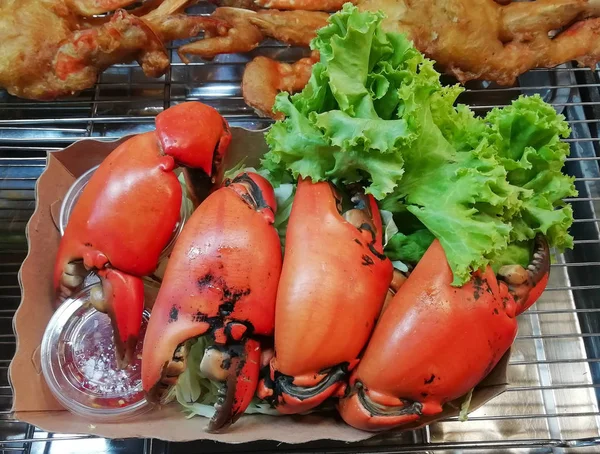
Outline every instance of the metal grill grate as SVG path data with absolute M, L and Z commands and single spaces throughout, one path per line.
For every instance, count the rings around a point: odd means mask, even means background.
M 82 138 L 93 137 L 100 140 L 151 130 L 155 115 L 170 105 L 186 100 L 198 99 L 219 109 L 232 125 L 255 129 L 267 127 L 271 121 L 258 118 L 242 99 L 240 85 L 244 64 L 256 55 L 267 55 L 291 62 L 306 54 L 306 50 L 284 47 L 274 42 L 267 42 L 248 55 L 222 55 L 211 62 L 199 60 L 185 66 L 171 47 L 173 66 L 162 79 L 147 79 L 136 64 L 118 65 L 102 74 L 95 87 L 72 99 L 40 103 L 14 98 L 0 90 L 0 452 L 54 453 L 87 452 L 139 452 L 152 453 L 293 451 L 298 452 L 409 452 L 420 451 L 463 452 L 566 452 L 578 446 L 577 452 L 598 452 L 600 448 L 600 291 L 600 152 L 600 73 L 567 65 L 550 70 L 533 70 L 521 77 L 517 87 L 500 87 L 481 82 L 470 83 L 460 100 L 482 114 L 494 106 L 507 105 L 519 95 L 538 93 L 566 116 L 573 130 L 569 141 L 572 152 L 567 164 L 568 172 L 575 175 L 580 196 L 570 199 L 577 217 L 572 232 L 575 237 L 575 250 L 555 257 L 549 288 L 533 308 L 520 317 L 518 337 L 514 345 L 509 368 L 510 386 L 506 392 L 472 414 L 468 422 L 462 423 L 453 418 L 425 429 L 408 433 L 380 435 L 360 444 L 321 442 L 293 446 L 268 442 L 257 442 L 241 446 L 227 446 L 212 442 L 168 443 L 155 440 L 113 440 L 42 432 L 29 425 L 12 420 L 9 413 L 12 397 L 7 378 L 8 365 L 15 351 L 11 320 L 20 301 L 17 273 L 26 253 L 25 226 L 34 209 L 34 184 L 45 166 L 45 151 L 61 149 Z M 199 4 L 194 11 L 198 14 L 208 14 L 213 7 Z

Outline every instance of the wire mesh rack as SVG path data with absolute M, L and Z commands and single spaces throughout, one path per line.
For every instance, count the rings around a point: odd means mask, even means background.
M 269 452 L 507 452 L 522 453 L 600 452 L 600 146 L 600 72 L 566 65 L 549 70 L 534 70 L 522 76 L 515 87 L 501 87 L 483 82 L 469 83 L 460 100 L 481 114 L 496 106 L 506 105 L 520 95 L 538 93 L 567 118 L 572 130 L 567 172 L 575 176 L 579 196 L 571 199 L 576 219 L 572 229 L 575 240 L 574 250 L 555 256 L 548 290 L 532 309 L 520 316 L 518 337 L 514 344 L 508 370 L 510 384 L 506 392 L 471 414 L 467 423 L 453 418 L 413 432 L 383 434 L 355 444 L 326 441 L 297 445 L 260 441 L 243 445 L 226 445 L 209 441 L 170 443 L 149 439 L 109 440 L 95 437 L 48 433 L 13 419 L 10 413 L 12 394 L 7 378 L 8 366 L 15 351 L 12 318 L 21 300 L 17 272 L 26 254 L 25 226 L 34 209 L 34 186 L 45 165 L 46 152 L 63 148 L 82 138 L 108 139 L 152 129 L 155 115 L 171 105 L 187 100 L 200 100 L 217 108 L 232 125 L 255 129 L 267 128 L 271 121 L 259 117 L 243 102 L 240 83 L 245 63 L 255 56 L 264 55 L 292 62 L 307 54 L 307 50 L 286 47 L 268 41 L 247 55 L 220 55 L 212 61 L 196 60 L 185 66 L 173 50 L 181 43 L 175 42 L 171 48 L 172 66 L 161 79 L 148 79 L 136 64 L 116 65 L 102 74 L 94 87 L 70 99 L 41 103 L 15 98 L 0 90 L 0 453 L 69 453 L 73 452 L 110 453 Z M 193 12 L 207 15 L 212 7 L 200 4 Z M 446 84 L 456 82 L 445 77 Z

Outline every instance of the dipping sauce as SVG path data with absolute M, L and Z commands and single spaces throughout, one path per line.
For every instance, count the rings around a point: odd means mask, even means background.
M 42 341 L 41 357 L 43 374 L 53 394 L 62 405 L 72 412 L 93 420 L 118 421 L 147 411 L 150 407 L 145 398 L 141 382 L 141 357 L 144 336 L 149 314 L 145 311 L 140 337 L 130 364 L 124 369 L 118 369 L 116 361 L 112 327 L 109 317 L 93 308 L 89 303 L 89 294 L 95 284 L 83 289 L 79 294 L 65 300 L 49 322 Z

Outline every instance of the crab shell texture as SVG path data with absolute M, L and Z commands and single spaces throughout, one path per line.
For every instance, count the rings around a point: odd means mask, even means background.
M 417 421 L 422 417 L 440 413 L 444 404 L 467 394 L 493 369 L 512 344 L 517 334 L 516 315 L 526 308 L 516 301 L 505 282 L 499 281 L 489 265 L 483 272 L 475 272 L 469 282 L 459 288 L 451 286 L 453 276 L 441 244 L 435 239 L 408 279 L 383 311 L 359 365 L 351 375 L 347 395 L 338 402 L 338 409 L 345 422 L 356 428 L 369 431 L 381 431 Z M 538 297 L 542 290 L 539 285 L 525 283 Z M 548 277 L 545 267 L 539 281 L 544 287 Z M 527 298 L 527 305 L 535 302 L 533 298 Z
M 300 179 L 297 188 L 287 229 L 283 267 L 277 297 L 275 324 L 275 353 L 259 387 L 258 397 L 270 400 L 281 413 L 301 413 L 316 407 L 329 397 L 343 391 L 346 373 L 353 368 L 371 333 L 381 309 L 392 277 L 393 265 L 382 253 L 382 224 L 378 208 L 372 196 L 365 196 L 362 208 L 368 215 L 365 223 L 358 228 L 343 218 L 338 207 L 338 197 L 333 186 L 326 182 L 312 183 L 310 179 Z
M 231 180 L 226 180 L 225 185 L 210 195 L 191 216 L 177 241 L 166 269 L 163 281 L 153 308 L 145 336 L 142 360 L 142 384 L 151 402 L 159 402 L 166 391 L 161 384 L 168 365 L 179 346 L 189 340 L 202 335 L 211 335 L 217 344 L 244 343 L 255 335 L 273 335 L 277 286 L 282 266 L 282 252 L 278 234 L 273 225 L 276 207 L 273 189 L 267 181 L 257 174 L 244 173 Z M 257 361 L 255 379 L 251 392 L 253 396 L 257 384 L 259 365 Z
M 198 102 L 186 102 L 167 109 L 156 117 L 156 130 L 134 136 L 113 150 L 93 174 L 76 203 L 60 243 L 54 269 L 54 287 L 59 296 L 68 296 L 76 291 L 84 279 L 79 276 L 67 286 L 64 278 L 79 260 L 84 262 L 80 272 L 95 270 L 101 276 L 106 302 L 101 310 L 111 314 L 120 358 L 126 362 L 139 334 L 143 309 L 143 286 L 140 278 L 155 271 L 161 253 L 170 240 L 179 221 L 183 190 L 173 169 L 178 165 L 193 166 L 205 173 L 213 185 L 217 182 L 215 175 L 222 175 L 221 163 L 230 141 L 230 134 L 226 121 L 212 108 Z

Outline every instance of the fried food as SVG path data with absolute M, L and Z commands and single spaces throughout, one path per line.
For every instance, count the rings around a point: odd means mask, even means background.
M 119 10 L 111 15 L 96 18 L 89 15 L 134 4 L 132 0 L 1 0 L 0 5 L 0 85 L 13 95 L 33 99 L 51 99 L 77 93 L 92 86 L 103 69 L 117 63 L 138 61 L 146 75 L 153 77 L 163 75 L 169 64 L 164 42 L 192 37 L 205 30 L 205 39 L 184 45 L 178 51 L 182 61 L 188 63 L 190 54 L 209 59 L 221 54 L 253 51 L 265 38 L 270 37 L 291 45 L 308 46 L 318 29 L 326 25 L 328 14 L 324 11 L 338 8 L 345 2 L 333 0 L 209 0 L 219 5 L 235 5 L 241 8 L 220 7 L 209 17 L 185 15 L 182 11 L 196 0 L 149 0 L 130 12 Z M 538 0 L 531 2 L 510 2 L 500 0 L 353 0 L 360 10 L 382 11 L 387 15 L 382 25 L 386 30 L 406 33 L 418 49 L 463 83 L 473 79 L 484 79 L 504 85 L 514 84 L 518 76 L 531 68 L 552 67 L 573 60 L 592 68 L 600 58 L 600 0 Z M 264 80 L 273 80 L 275 64 L 267 64 L 261 60 L 260 64 L 250 66 L 253 72 L 247 77 L 257 78 L 259 69 L 266 71 Z M 257 93 L 251 89 L 252 99 L 246 99 L 252 106 L 267 106 L 266 100 L 271 99 L 273 86 L 265 88 L 264 101 L 257 102 Z M 297 67 L 306 70 L 307 59 Z M 253 11 L 259 7 L 283 9 L 265 9 Z M 271 115 L 269 108 L 264 114 Z
M 70 10 L 76 14 L 83 17 L 96 15 L 128 6 L 136 2 L 136 0 L 68 0 L 66 3 Z
M 195 55 L 200 56 L 205 59 L 211 59 L 220 54 L 225 53 L 242 53 L 251 51 L 255 48 L 264 40 L 264 36 L 260 29 L 249 21 L 250 17 L 257 14 L 253 11 L 244 9 L 227 7 L 219 7 L 215 11 L 210 17 L 221 20 L 228 24 L 228 28 L 220 28 L 213 30 L 207 30 L 203 39 L 182 46 L 177 50 L 182 62 L 189 63 L 188 55 Z
M 552 67 L 573 60 L 587 65 L 600 59 L 600 21 L 597 17 L 600 13 L 600 0 L 537 0 L 533 2 L 515 2 L 503 6 L 491 0 L 484 1 L 478 0 L 361 0 L 357 5 L 359 10 L 384 11 L 387 15 L 382 26 L 388 31 L 407 33 L 417 49 L 437 62 L 462 83 L 475 79 L 482 79 L 496 82 L 502 85 L 513 85 L 518 76 L 531 68 Z M 549 36 L 556 31 L 556 36 Z
M 283 10 L 294 10 L 317 11 L 336 11 L 342 8 L 343 4 L 349 2 L 356 3 L 356 0 L 255 0 L 254 3 L 264 8 L 269 8 Z
M 311 41 L 316 35 L 316 30 L 325 26 L 330 14 L 323 12 L 293 11 L 261 10 L 249 18 L 251 23 L 259 27 L 265 35 L 291 45 L 304 46 L 308 47 Z
M 137 15 L 135 10 L 129 13 L 122 9 L 106 17 L 87 18 L 80 15 L 98 11 L 95 7 L 123 6 L 134 2 L 122 0 L 118 1 L 16 0 L 3 0 L 0 4 L 0 87 L 5 88 L 10 94 L 29 99 L 46 100 L 75 94 L 94 85 L 100 73 L 113 64 L 137 60 L 147 76 L 156 77 L 163 75 L 170 63 L 163 39 L 180 39 L 192 37 L 203 29 L 227 28 L 227 24 L 221 24 L 214 18 L 185 16 L 179 13 L 189 4 L 190 0 L 164 0 L 156 9 L 141 17 Z
M 242 84 L 243 97 L 247 104 L 255 109 L 260 116 L 270 116 L 276 119 L 283 119 L 283 113 L 273 113 L 272 108 L 274 104 L 276 95 L 281 91 L 296 92 L 300 90 L 307 84 L 310 77 L 313 64 L 319 60 L 319 52 L 313 51 L 309 57 L 303 58 L 292 64 L 279 62 L 269 58 L 260 56 L 252 60 L 245 68 Z
M 357 7 L 363 11 L 383 11 L 386 16 L 382 24 L 386 31 L 406 33 L 414 43 L 416 48 L 437 62 L 448 73 L 453 75 L 462 83 L 475 79 L 492 81 L 502 85 L 513 85 L 518 76 L 533 68 L 550 68 L 574 60 L 585 66 L 594 67 L 600 58 L 600 0 L 538 0 L 531 2 L 514 2 L 481 0 L 357 0 Z M 252 99 L 245 98 L 247 103 L 254 106 L 263 105 L 263 115 L 274 116 L 265 100 L 273 98 L 271 87 L 266 87 L 263 102 L 257 103 L 257 93 L 252 92 Z M 295 27 L 307 29 L 310 25 L 305 17 L 303 25 L 296 23 Z M 284 8 L 284 0 L 277 0 L 277 7 Z M 289 0 L 288 7 L 299 5 L 296 1 Z M 266 71 L 269 66 L 264 62 L 260 65 Z M 252 77 L 260 77 L 255 72 Z
M 316 30 L 326 25 L 329 15 L 324 12 L 267 10 L 254 11 L 246 9 L 229 7 L 218 7 L 210 17 L 227 24 L 228 28 L 221 27 L 216 30 L 207 30 L 204 39 L 181 46 L 178 51 L 182 61 L 189 63 L 188 55 L 195 55 L 205 59 L 213 59 L 217 54 L 230 53 L 241 53 L 248 52 L 254 49 L 268 36 L 290 45 L 307 46 L 316 35 Z
M 231 7 L 247 9 L 252 10 L 259 10 L 260 8 L 255 2 L 254 0 L 208 0 L 208 2 L 216 5 L 219 7 Z

